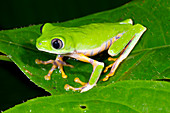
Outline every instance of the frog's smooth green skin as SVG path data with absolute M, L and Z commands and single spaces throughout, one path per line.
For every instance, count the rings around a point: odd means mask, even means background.
M 48 23 L 45 24 L 42 29 L 42 35 L 37 39 L 36 46 L 39 50 L 55 54 L 57 54 L 56 60 L 43 61 L 37 60 L 36 61 L 39 65 L 40 63 L 47 64 L 52 63 L 53 65 L 52 69 L 49 72 L 45 77 L 46 80 L 50 80 L 51 75 L 53 71 L 58 66 L 60 70 L 63 78 L 67 78 L 67 76 L 64 72 L 63 70 L 63 66 L 68 66 L 73 67 L 73 66 L 66 63 L 61 59 L 65 56 L 67 56 L 84 62 L 91 63 L 93 66 L 93 71 L 90 78 L 88 83 L 81 82 L 78 78 L 75 78 L 75 82 L 77 82 L 83 85 L 83 86 L 79 88 L 75 88 L 67 84 L 65 85 L 65 89 L 71 89 L 75 91 L 77 90 L 81 90 L 81 92 L 87 91 L 95 86 L 99 78 L 104 66 L 104 62 L 99 62 L 88 57 L 89 56 L 93 56 L 105 50 L 108 50 L 108 54 L 112 56 L 119 54 L 117 53 L 121 53 L 119 57 L 115 60 L 115 62 L 107 67 L 104 71 L 104 72 L 108 71 L 106 70 L 111 67 L 111 71 L 110 72 L 103 80 L 104 81 L 108 80 L 109 77 L 114 75 L 115 72 L 119 64 L 127 57 L 138 41 L 142 35 L 146 30 L 146 28 L 140 24 L 137 24 L 133 25 L 132 19 L 128 19 L 121 22 L 115 23 L 94 23 L 77 27 L 67 27 L 53 26 L 52 24 Z

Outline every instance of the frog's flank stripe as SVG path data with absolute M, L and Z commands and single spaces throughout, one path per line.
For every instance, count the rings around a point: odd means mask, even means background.
M 115 37 L 116 40 L 120 38 L 124 33 L 121 33 L 119 34 Z
M 115 40 L 115 37 L 112 38 L 106 42 L 105 42 L 99 47 L 91 50 L 87 50 L 83 52 L 84 55 L 89 56 L 93 56 L 103 51 L 108 49 Z M 83 53 L 80 51 L 78 51 L 78 53 Z
M 112 43 L 113 42 L 114 42 L 114 39 L 115 38 L 111 38 L 110 41 L 110 47 Z M 113 41 L 112 41 L 112 40 L 113 40 Z
M 91 51 L 93 50 L 88 50 L 83 53 L 83 54 L 87 56 L 90 56 L 91 55 Z
M 78 53 L 82 53 L 87 56 L 93 56 L 103 51 L 108 49 L 113 43 L 121 37 L 124 33 L 122 33 L 118 34 L 118 35 L 103 43 L 100 47 L 90 50 L 83 50 L 83 53 L 82 51 L 78 51 Z
M 111 45 L 114 41 L 113 38 L 115 37 L 112 38 L 106 42 L 102 44 L 102 46 L 98 48 L 91 50 L 90 51 L 90 56 L 93 56 L 103 51 L 108 49 Z M 113 39 L 113 42 L 112 41 Z M 86 55 L 87 55 L 87 54 L 86 53 Z
M 90 56 L 93 56 L 94 52 L 95 49 L 91 51 Z
M 106 42 L 102 44 L 104 45 L 101 46 L 101 51 L 104 51 L 106 46 Z
M 109 42 L 108 40 L 105 44 L 105 49 L 103 50 L 106 50 L 108 45 L 108 41 Z
M 116 37 L 113 37 L 111 41 L 112 44 L 115 40 L 116 42 Z
M 100 48 L 97 53 L 98 55 L 101 51 L 101 48 Z

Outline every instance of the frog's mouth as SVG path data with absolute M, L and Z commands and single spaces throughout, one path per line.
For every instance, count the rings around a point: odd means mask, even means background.
M 36 48 L 40 51 L 42 51 L 54 54 L 60 54 L 62 53 L 58 53 L 54 51 L 50 51 L 44 48 Z
M 38 48 L 38 47 L 36 48 L 40 51 L 43 51 L 49 53 L 55 54 L 59 54 L 63 55 L 70 54 L 74 53 L 74 51 L 70 51 L 62 50 L 56 50 L 58 51 L 54 50 L 46 50 L 48 49 L 41 47 L 43 48 Z

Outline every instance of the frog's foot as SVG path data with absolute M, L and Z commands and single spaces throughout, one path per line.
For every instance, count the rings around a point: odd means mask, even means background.
M 110 77 L 114 75 L 114 73 L 116 72 L 111 70 L 109 74 L 107 74 L 105 78 L 104 77 L 103 81 L 107 81 L 109 78 Z M 107 72 L 109 68 L 114 67 L 115 63 L 115 62 L 111 64 L 106 67 L 103 72 L 106 73 Z M 116 58 L 112 58 L 110 57 L 109 56 L 108 61 L 116 61 L 118 59 Z
M 70 89 L 74 91 L 81 91 L 81 93 L 89 90 L 95 86 L 96 85 L 91 85 L 88 83 L 82 82 L 77 76 L 74 80 L 74 82 L 78 83 L 82 85 L 82 87 L 76 88 L 73 87 L 67 84 L 64 86 L 64 89 L 69 90 Z
M 73 66 L 69 64 L 68 64 L 61 59 L 60 58 L 56 58 L 56 60 L 40 61 L 42 60 L 37 59 L 34 61 L 38 64 L 46 64 L 44 65 L 49 64 L 53 64 L 52 68 L 51 68 L 48 73 L 45 77 L 44 76 L 45 80 L 50 80 L 51 79 L 51 75 L 56 68 L 59 67 L 60 71 L 62 74 L 62 78 L 67 78 L 67 76 L 64 71 L 63 68 L 63 66 L 68 66 L 72 68 L 73 68 Z
M 109 78 L 109 77 L 113 76 L 115 72 L 109 72 L 111 73 L 107 74 L 103 80 L 103 81 L 107 81 Z
M 113 63 L 109 65 L 104 69 L 103 73 L 104 72 L 105 74 L 108 70 L 108 69 L 112 67 L 114 63 Z M 112 58 L 110 57 L 109 56 L 108 61 L 116 61 L 118 59 L 116 58 Z

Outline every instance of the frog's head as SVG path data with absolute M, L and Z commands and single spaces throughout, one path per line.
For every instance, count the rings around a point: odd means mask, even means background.
M 39 38 L 38 38 L 36 42 L 36 46 L 39 50 L 51 53 L 58 54 L 65 54 L 74 52 L 74 44 L 71 42 L 73 42 L 72 38 L 68 35 L 67 34 L 64 27 L 54 26 L 51 24 L 47 23 L 41 28 L 42 34 Z

